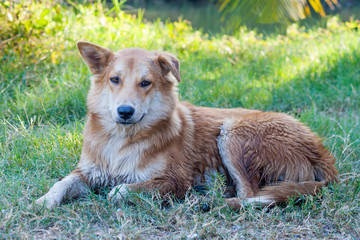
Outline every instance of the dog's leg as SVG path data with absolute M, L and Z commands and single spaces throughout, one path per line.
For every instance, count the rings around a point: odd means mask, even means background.
M 218 139 L 218 146 L 222 162 L 228 171 L 230 175 L 236 186 L 237 198 L 242 199 L 254 196 L 254 192 L 251 185 L 250 179 L 246 170 L 244 161 L 247 156 L 252 154 L 249 152 L 242 152 L 242 147 L 237 145 L 237 141 L 233 137 L 231 132 L 232 120 L 228 119 L 224 123 L 221 129 L 220 135 Z
M 286 115 L 270 113 L 264 114 L 264 119 L 260 121 L 257 117 L 234 120 L 227 119 L 222 126 L 218 141 L 218 145 L 222 161 L 236 185 L 237 193 L 237 198 L 227 199 L 228 205 L 237 209 L 245 204 L 252 203 L 259 203 L 262 205 L 271 205 L 288 201 L 288 197 L 303 195 L 313 195 L 317 193 L 322 186 L 326 186 L 331 180 L 336 180 L 337 171 L 333 165 L 335 161 L 332 157 L 322 145 L 320 139 L 304 126 Z
M 45 204 L 46 207 L 50 209 L 60 205 L 62 201 L 66 199 L 78 197 L 87 193 L 88 187 L 87 185 L 81 178 L 77 173 L 71 173 L 59 182 L 55 183 L 53 187 L 43 196 L 41 198 L 37 199 L 35 203 L 41 205 Z
M 180 198 L 184 196 L 187 191 L 191 186 L 190 182 L 185 180 L 181 180 L 175 181 L 173 179 L 157 177 L 156 179 L 152 179 L 147 181 L 131 184 L 121 184 L 113 188 L 108 195 L 108 199 L 113 202 L 118 202 L 124 200 L 128 196 L 130 192 L 136 192 L 158 190 L 161 195 L 172 194 L 176 196 L 174 197 Z

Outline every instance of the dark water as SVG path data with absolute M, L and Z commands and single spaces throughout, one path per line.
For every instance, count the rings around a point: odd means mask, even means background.
M 160 18 L 163 21 L 177 21 L 179 18 L 190 21 L 194 29 L 201 29 L 205 32 L 211 35 L 218 33 L 224 34 L 230 34 L 234 31 L 229 26 L 226 21 L 222 21 L 222 15 L 218 10 L 214 2 L 215 1 L 203 1 L 197 2 L 185 1 L 181 1 L 151 0 L 128 0 L 125 4 L 124 9 L 130 13 L 137 14 L 139 8 L 144 9 L 144 18 L 148 21 L 154 21 Z M 338 14 L 342 20 L 347 21 L 350 19 L 360 19 L 360 1 L 356 1 L 352 0 L 352 5 L 344 4 L 342 8 L 336 10 L 328 13 L 328 17 L 334 14 Z M 265 34 L 285 34 L 286 26 L 279 24 L 266 24 L 246 23 L 247 27 L 257 30 Z M 313 27 L 326 27 L 326 18 L 315 17 L 300 21 L 299 24 L 310 28 Z

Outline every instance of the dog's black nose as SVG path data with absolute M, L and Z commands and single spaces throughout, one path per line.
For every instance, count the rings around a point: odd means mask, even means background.
M 117 111 L 120 118 L 124 120 L 130 119 L 133 115 L 135 111 L 136 110 L 132 107 L 130 106 L 124 105 L 119 107 L 118 107 Z

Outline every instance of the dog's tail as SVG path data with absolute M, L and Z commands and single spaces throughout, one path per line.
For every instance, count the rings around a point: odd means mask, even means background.
M 288 202 L 291 197 L 299 198 L 304 195 L 316 195 L 320 191 L 321 187 L 325 186 L 328 184 L 324 181 L 319 182 L 315 181 L 310 181 L 306 182 L 283 182 L 277 183 L 273 185 L 266 186 L 260 189 L 260 192 L 254 197 L 245 199 L 247 203 L 259 203 L 263 205 L 268 205 L 281 203 Z
M 290 198 L 300 199 L 304 196 L 309 195 L 315 195 L 319 193 L 322 187 L 328 185 L 328 182 L 324 181 L 318 182 L 319 181 L 296 182 L 288 182 L 284 181 L 272 185 L 264 186 L 256 196 L 244 199 L 240 199 L 236 197 L 227 199 L 226 201 L 229 206 L 234 209 L 240 209 L 249 204 L 259 204 L 264 207 L 265 206 L 269 206 L 271 207 L 283 203 L 289 202 Z

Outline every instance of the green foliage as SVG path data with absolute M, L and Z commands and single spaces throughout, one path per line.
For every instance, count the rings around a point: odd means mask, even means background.
M 234 28 L 240 27 L 241 23 L 253 22 L 266 24 L 273 23 L 278 23 L 289 24 L 292 22 L 311 16 L 311 12 L 310 8 L 315 12 L 321 16 L 326 16 L 321 0 L 218 0 L 217 3 L 224 19 L 226 18 Z M 335 6 L 341 6 L 337 0 L 328 0 L 324 2 L 334 11 Z
M 122 12 L 120 6 L 109 9 L 99 1 L 92 4 L 72 4 L 68 5 L 45 1 L 28 2 L 2 1 L 0 5 L 0 57 L 0 198 L 0 238 L 119 238 L 124 234 L 132 238 L 290 238 L 294 237 L 313 238 L 359 238 L 360 150 L 359 146 L 360 132 L 359 118 L 360 100 L 360 33 L 356 30 L 360 25 L 358 21 L 342 23 L 335 17 L 328 21 L 326 28 L 305 29 L 295 24 L 288 27 L 285 35 L 267 37 L 242 27 L 232 36 L 222 35 L 209 36 L 193 29 L 187 21 L 169 22 L 156 21 L 151 23 Z M 157 194 L 140 194 L 133 197 L 136 204 L 111 205 L 105 200 L 106 189 L 100 194 L 93 194 L 84 199 L 69 202 L 56 210 L 48 211 L 36 206 L 26 208 L 37 198 L 44 194 L 52 184 L 73 170 L 81 152 L 83 124 L 86 112 L 86 95 L 89 85 L 90 72 L 82 61 L 75 46 L 77 40 L 86 40 L 116 50 L 127 47 L 140 47 L 148 49 L 169 51 L 177 55 L 181 62 L 182 82 L 179 86 L 180 98 L 197 105 L 217 107 L 243 107 L 287 112 L 296 116 L 323 137 L 325 144 L 338 159 L 337 164 L 340 174 L 339 183 L 323 190 L 318 197 L 305 197 L 301 206 L 294 202 L 287 206 L 270 209 L 258 209 L 254 206 L 235 212 L 227 208 L 222 198 L 223 184 L 220 179 L 204 193 L 189 192 L 184 200 L 172 200 L 165 206 L 159 202 Z

